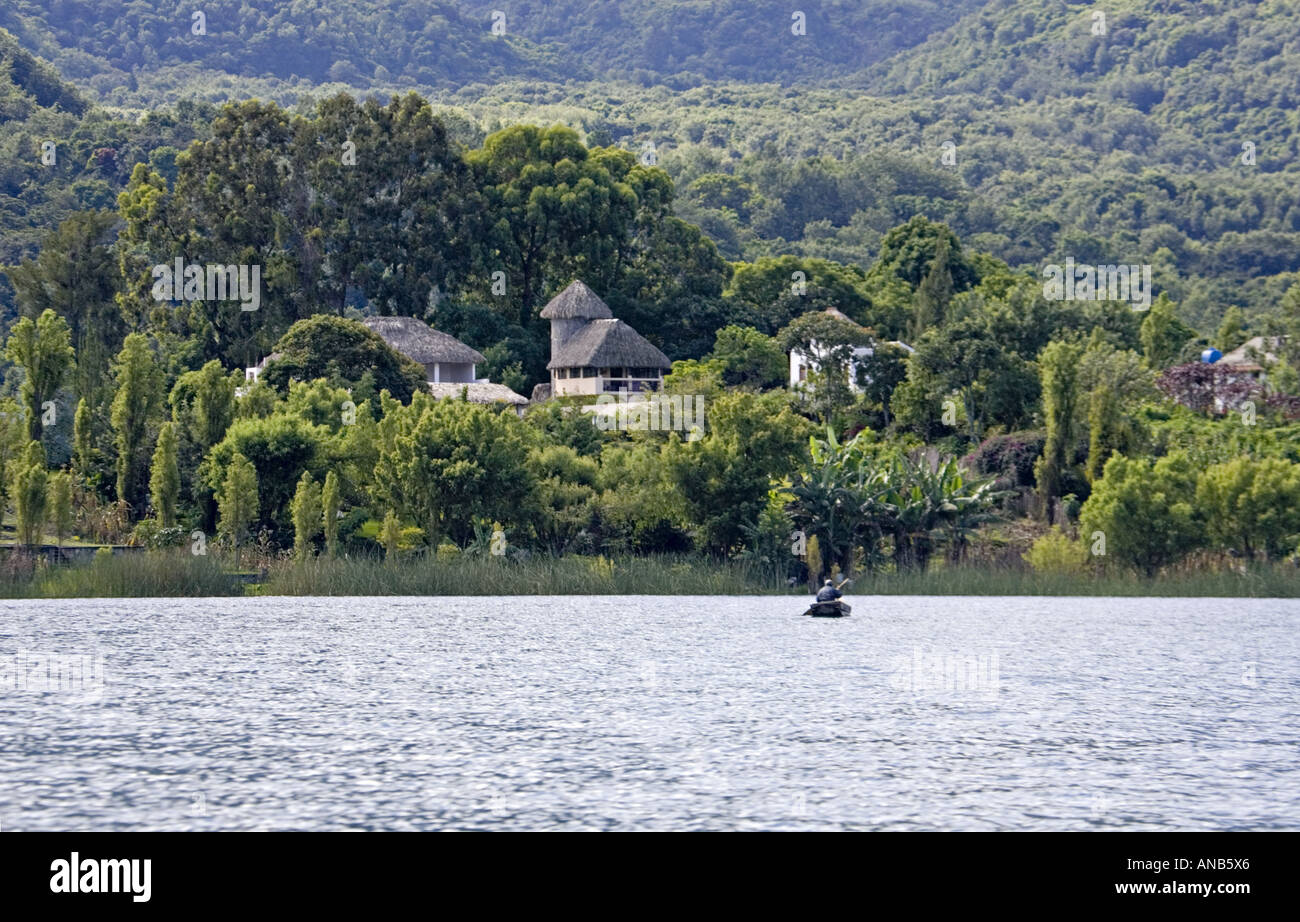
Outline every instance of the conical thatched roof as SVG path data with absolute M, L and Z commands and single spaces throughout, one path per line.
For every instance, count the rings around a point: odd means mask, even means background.
M 589 322 L 566 341 L 552 357 L 547 369 L 567 367 L 655 367 L 665 369 L 671 368 L 671 363 L 665 354 L 625 323 L 617 319 L 597 319 Z
M 483 363 L 485 359 L 483 355 L 450 335 L 432 328 L 420 320 L 410 317 L 364 317 L 363 324 L 380 336 L 390 347 L 423 365 L 438 363 Z
M 539 316 L 544 319 L 605 319 L 614 317 L 611 310 L 586 284 L 579 280 L 575 280 L 547 304 Z

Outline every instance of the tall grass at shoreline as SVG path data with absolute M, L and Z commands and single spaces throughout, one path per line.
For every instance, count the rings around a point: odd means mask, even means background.
M 1180 573 L 1149 578 L 1134 573 L 1078 574 L 1050 574 L 999 568 L 951 567 L 920 573 L 889 573 L 859 575 L 846 589 L 846 595 L 1032 596 L 1261 598 L 1300 598 L 1300 571 L 1288 564 L 1239 572 L 1229 570 Z
M 358 595 L 746 595 L 788 591 L 784 585 L 763 578 L 751 568 L 737 562 L 714 562 L 654 556 L 611 559 L 596 557 L 534 558 L 522 561 L 509 561 L 493 558 L 460 556 L 449 559 L 423 558 L 391 563 L 374 559 L 315 560 L 275 568 L 257 594 L 342 596 Z
M 244 595 L 244 586 L 213 557 L 193 555 L 180 551 L 123 555 L 96 559 L 92 562 L 65 566 L 37 566 L 25 571 L 9 560 L 0 576 L 0 598 L 131 598 L 237 596 Z
M 230 560 L 175 551 L 113 556 L 74 566 L 16 566 L 9 560 L 0 570 L 0 598 L 122 598 L 269 595 L 297 596 L 710 595 L 789 595 L 796 608 L 809 597 L 807 586 L 792 589 L 772 574 L 741 562 L 657 556 L 620 558 L 540 557 L 519 561 L 487 557 L 413 558 L 392 562 L 372 558 L 314 559 L 299 563 L 286 560 L 270 561 L 260 583 L 246 585 Z M 860 573 L 846 589 L 848 598 L 876 595 L 1300 598 L 1300 570 L 1290 564 L 1241 570 L 1189 570 L 1150 579 L 1132 573 L 1086 574 L 1046 574 L 1000 567 L 952 566 L 934 568 L 925 573 Z

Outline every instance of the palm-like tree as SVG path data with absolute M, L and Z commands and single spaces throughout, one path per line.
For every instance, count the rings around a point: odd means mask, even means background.
M 941 467 L 940 474 L 949 509 L 945 509 L 946 515 L 942 531 L 942 539 L 947 546 L 949 558 L 955 562 L 963 559 L 971 538 L 977 528 L 999 518 L 994 511 L 995 503 L 1009 492 L 994 489 L 994 478 L 968 480 L 955 458 L 948 458 Z
M 896 509 L 894 524 L 895 562 L 900 569 L 924 569 L 937 546 L 946 544 L 954 558 L 962 556 L 975 527 L 993 519 L 993 505 L 1002 494 L 994 490 L 992 479 L 968 480 L 955 457 L 932 463 L 927 457 L 911 458 L 905 456 L 897 459 L 891 474 L 892 484 L 886 501 Z
M 825 440 L 812 440 L 809 469 L 796 476 L 793 488 L 795 517 L 809 535 L 816 534 L 828 561 L 836 560 L 847 572 L 853 548 L 860 544 L 868 554 L 864 564 L 869 568 L 884 559 L 879 550 L 885 535 L 893 538 L 895 566 L 900 569 L 925 569 L 936 547 L 947 546 L 951 558 L 960 560 L 976 527 L 993 519 L 993 505 L 1002 494 L 993 489 L 992 480 L 970 480 L 955 458 L 932 461 L 926 456 L 886 455 L 861 435 L 843 445 L 829 431 Z
M 845 570 L 861 524 L 857 491 L 863 475 L 862 453 L 856 439 L 842 446 L 830 430 L 825 441 L 814 438 L 810 440 L 810 464 L 808 470 L 796 474 L 791 490 L 795 498 L 794 509 L 795 519 L 809 537 L 816 535 L 825 563 L 837 562 Z M 810 574 L 813 581 L 819 580 L 822 574 Z

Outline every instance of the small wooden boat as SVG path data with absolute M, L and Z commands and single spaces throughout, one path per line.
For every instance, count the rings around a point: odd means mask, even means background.
M 829 602 L 814 602 L 804 614 L 805 616 L 820 617 L 844 617 L 849 615 L 851 611 L 851 606 L 841 600 L 837 600 Z

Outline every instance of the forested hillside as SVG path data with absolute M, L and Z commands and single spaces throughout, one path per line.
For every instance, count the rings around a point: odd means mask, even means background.
M 118 87 L 136 88 L 137 76 L 171 68 L 242 77 L 303 78 L 318 83 L 336 79 L 358 85 L 397 78 L 432 85 L 496 80 L 505 77 L 561 77 L 582 73 L 571 64 L 560 67 L 556 58 L 512 35 L 492 36 L 488 23 L 449 0 L 393 0 L 384 3 L 349 0 L 311 0 L 289 4 L 271 0 L 212 0 L 199 6 L 183 2 L 139 3 L 122 0 L 10 0 L 0 11 L 0 25 L 15 34 L 25 46 L 53 62 L 66 77 L 109 95 Z
M 1013 3 L 801 3 L 803 35 L 794 34 L 791 10 L 768 2 L 517 3 L 505 10 L 504 35 L 491 34 L 494 3 L 215 3 L 204 8 L 206 35 L 194 35 L 189 7 L 19 0 L 0 11 L 0 22 L 80 88 L 67 90 L 28 55 L 14 58 L 15 76 L 33 85 L 22 135 L 68 125 L 45 110 L 81 111 L 75 93 L 203 129 L 188 109 L 174 117 L 151 110 L 193 96 L 213 102 L 255 96 L 290 105 L 345 89 L 402 92 L 414 87 L 438 105 L 454 139 L 472 148 L 489 132 L 517 121 L 575 126 L 591 144 L 615 144 L 654 158 L 676 181 L 676 213 L 703 228 L 731 260 L 794 253 L 869 267 L 884 232 L 918 212 L 947 223 L 972 244 L 1027 269 L 1070 255 L 1081 261 L 1149 263 L 1188 321 L 1210 329 L 1231 303 L 1256 314 L 1269 312 L 1300 262 L 1300 199 L 1294 192 L 1300 141 L 1298 3 L 1132 2 L 1110 10 L 1043 0 Z M 92 150 L 107 148 L 124 164 L 125 138 L 109 138 L 54 171 L 34 174 L 19 156 L 4 165 L 11 203 L 4 218 L 4 259 L 29 251 L 45 202 L 100 208 L 125 177 L 84 167 Z M 11 151 L 31 143 L 8 132 L 0 142 Z
M 136 162 L 151 163 L 165 174 L 175 176 L 174 162 L 179 150 L 207 132 L 215 107 L 186 103 L 128 120 L 105 109 L 89 106 L 80 93 L 46 65 L 19 47 L 13 37 L 0 30 L 0 265 L 11 265 L 36 252 L 38 239 L 74 212 L 113 208 Z M 6 286 L 0 287 L 0 317 L 12 319 L 12 292 Z
M 1039 0 L 1018 0 L 1014 3 L 990 3 L 913 49 L 873 68 L 872 91 L 892 95 L 980 98 L 1001 105 L 1071 97 L 1125 103 L 1168 131 L 1177 130 L 1184 142 L 1212 141 L 1199 152 L 1184 149 L 1180 157 L 1173 144 L 1158 154 L 1162 160 L 1180 159 L 1184 166 L 1218 164 L 1240 152 L 1240 140 L 1253 139 L 1261 148 L 1261 166 L 1266 172 L 1296 159 L 1297 107 L 1300 103 L 1300 28 L 1300 4 L 1290 0 L 1241 3 L 1230 0 L 1167 0 L 1100 5 Z
M 192 68 L 238 77 L 304 78 L 316 83 L 340 81 L 360 86 L 398 80 L 433 88 L 522 77 L 570 80 L 615 74 L 651 83 L 668 77 L 783 82 L 850 76 L 916 43 L 982 4 L 977 0 L 813 0 L 798 5 L 802 34 L 795 38 L 793 6 L 771 0 L 596 2 L 589 0 L 524 0 L 516 3 L 395 0 L 307 0 L 290 4 L 267 0 L 213 0 L 202 5 L 203 34 L 195 34 L 194 5 L 175 2 L 148 4 L 111 0 L 11 0 L 0 13 L 0 24 L 70 77 L 113 99 L 116 89 L 138 90 L 137 78 L 172 68 Z
M 19 543 L 39 543 L 45 502 L 96 540 L 174 545 L 187 527 L 220 535 L 225 547 L 312 556 L 322 520 L 326 551 L 458 553 L 481 544 L 495 521 L 529 550 L 584 554 L 694 551 L 755 560 L 784 582 L 783 545 L 796 523 L 822 544 L 806 566 L 924 568 L 935 551 L 963 561 L 978 527 L 1034 512 L 1039 566 L 1082 570 L 1076 529 L 1112 535 L 1114 558 L 1149 575 L 1194 553 L 1280 559 L 1300 543 L 1300 512 L 1262 534 L 1211 528 L 1203 509 L 1229 521 L 1244 489 L 1264 508 L 1300 510 L 1300 200 L 1296 194 L 1297 4 L 1130 2 L 1112 10 L 1053 3 L 808 3 L 801 18 L 771 3 L 518 3 L 496 19 L 484 3 L 214 2 L 199 22 L 178 5 L 19 1 L 0 12 L 0 131 L 0 310 L 7 335 L 0 393 L 0 487 L 13 504 Z M 483 353 L 477 372 L 526 395 L 549 378 L 550 336 L 541 307 L 578 277 L 674 363 L 664 389 L 709 403 L 708 434 L 696 446 L 666 433 L 602 432 L 552 402 L 533 405 L 526 418 L 432 401 L 417 368 L 356 321 L 374 313 L 420 318 Z M 1061 299 L 1043 289 L 1043 267 L 1063 261 L 1151 267 L 1145 297 Z M 158 285 L 178 261 L 259 281 L 240 297 Z M 1259 336 L 1257 379 L 1199 361 Z M 788 385 L 789 353 L 826 350 L 804 387 Z M 271 355 L 259 384 L 246 385 L 244 369 Z M 860 514 L 845 520 L 836 509 L 855 489 Z M 1157 555 L 1147 553 L 1153 527 L 1169 539 Z

